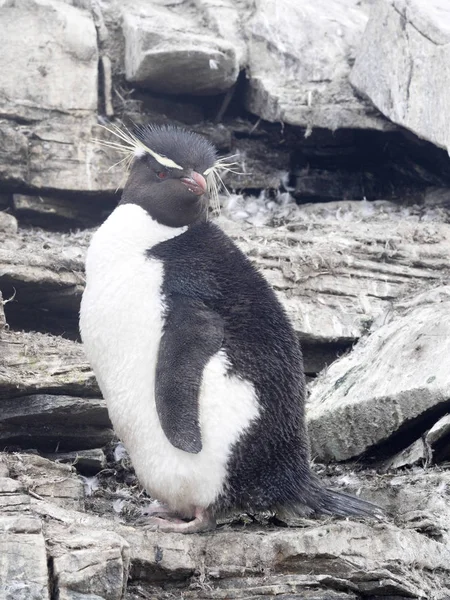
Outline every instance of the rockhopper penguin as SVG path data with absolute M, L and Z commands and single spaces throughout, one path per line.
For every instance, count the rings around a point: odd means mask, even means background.
M 123 152 L 131 168 L 120 203 L 92 238 L 86 261 L 87 282 L 81 305 L 80 327 L 85 349 L 107 404 L 113 426 L 126 447 L 139 480 L 152 497 L 165 504 L 149 520 L 149 526 L 163 531 L 194 532 L 214 528 L 216 515 L 233 510 L 252 512 L 268 509 L 296 514 L 319 513 L 342 515 L 372 515 L 378 508 L 365 501 L 324 488 L 309 468 L 308 440 L 304 417 L 305 389 L 301 350 L 295 333 L 272 289 L 245 256 L 217 225 L 207 221 L 208 195 L 215 191 L 220 164 L 213 146 L 198 134 L 170 126 L 146 126 L 133 131 L 113 129 L 120 141 L 109 143 Z

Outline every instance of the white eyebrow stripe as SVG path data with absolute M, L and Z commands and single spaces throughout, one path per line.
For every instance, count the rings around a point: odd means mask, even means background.
M 138 157 L 142 157 L 145 153 L 149 153 L 158 163 L 167 168 L 172 168 L 176 169 L 183 170 L 183 166 L 180 166 L 169 158 L 161 155 L 155 152 L 143 144 L 140 144 L 134 147 L 134 156 Z

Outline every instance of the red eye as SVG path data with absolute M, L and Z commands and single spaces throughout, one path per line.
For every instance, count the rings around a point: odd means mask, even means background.
M 165 179 L 167 176 L 168 175 L 166 171 L 162 171 L 157 173 L 158 178 L 163 179 Z

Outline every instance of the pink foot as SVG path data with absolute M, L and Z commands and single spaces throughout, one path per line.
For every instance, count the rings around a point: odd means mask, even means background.
M 151 531 L 159 531 L 167 533 L 172 532 L 187 534 L 207 531 L 215 529 L 216 525 L 216 521 L 206 509 L 198 508 L 195 511 L 195 518 L 188 522 L 178 519 L 170 521 L 159 517 L 151 517 L 144 528 Z

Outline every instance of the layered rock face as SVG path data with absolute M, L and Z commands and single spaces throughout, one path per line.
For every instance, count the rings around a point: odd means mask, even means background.
M 0 599 L 137 600 L 144 598 L 295 598 L 325 600 L 425 598 L 440 600 L 450 596 L 450 403 L 448 314 L 450 309 L 450 191 L 448 65 L 450 10 L 445 1 L 391 0 L 236 0 L 110 0 L 32 0 L 4 2 L 1 8 L 0 151 L 0 573 Z M 115 208 L 125 176 L 118 154 L 98 143 L 110 135 L 103 127 L 108 121 L 129 127 L 134 123 L 176 123 L 208 136 L 222 155 L 233 155 L 237 167 L 224 176 L 231 194 L 223 196 L 219 223 L 271 283 L 300 336 L 310 385 L 307 413 L 314 467 L 328 486 L 360 495 L 386 508 L 385 521 L 329 519 L 280 521 L 276 515 L 229 515 L 214 533 L 188 536 L 144 532 L 137 523 L 152 501 L 140 488 L 124 449 L 113 433 L 107 412 L 78 336 L 78 309 L 84 286 L 84 257 L 94 228 Z

